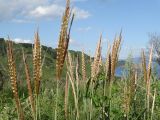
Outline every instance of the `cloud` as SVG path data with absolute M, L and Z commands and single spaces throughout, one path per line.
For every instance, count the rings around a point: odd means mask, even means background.
M 14 18 L 14 19 L 19 16 L 24 14 L 31 9 L 39 5 L 43 5 L 47 4 L 47 0 L 0 0 L 0 21 L 10 20 Z M 4 12 L 5 10 L 5 14 Z
M 32 40 L 23 39 L 19 38 L 17 38 L 13 39 L 14 42 L 19 43 L 32 43 Z
M 75 13 L 75 18 L 78 19 L 85 19 L 91 16 L 91 14 L 89 12 L 82 9 L 80 9 L 76 7 L 74 8 L 73 9 L 73 13 Z
M 65 7 L 57 4 L 51 4 L 53 5 L 43 6 L 39 6 L 33 10 L 28 13 L 27 17 L 31 18 L 40 19 L 40 18 L 43 19 L 51 20 L 58 17 L 62 16 L 63 12 L 64 14 Z M 74 7 L 72 11 L 75 15 L 75 19 L 85 19 L 91 16 L 91 15 L 88 11 L 75 7 L 75 9 Z
M 0 0 L 0 22 L 3 21 L 11 21 L 20 23 L 33 20 L 50 20 L 54 19 L 58 17 L 61 17 L 63 13 L 65 8 L 65 4 L 63 4 L 62 4 L 57 1 L 61 1 L 63 0 Z M 76 15 L 76 19 L 85 19 L 89 17 L 90 15 L 91 14 L 87 11 L 80 8 L 75 7 L 74 9 L 73 7 L 73 13 L 74 11 Z M 85 0 L 71 0 L 74 2 L 78 2 L 83 1 Z M 63 3 L 64 3 L 64 0 L 63 1 Z M 5 10 L 5 15 L 4 13 Z
M 53 18 L 61 16 L 64 10 L 64 7 L 54 4 L 53 4 L 49 6 L 39 6 L 36 8 L 30 11 L 27 16 L 31 18 L 39 19 L 40 18 L 45 18 L 49 20 L 50 19 L 55 19 Z
M 76 29 L 80 32 L 87 32 L 92 29 L 89 25 L 88 27 L 80 28 Z

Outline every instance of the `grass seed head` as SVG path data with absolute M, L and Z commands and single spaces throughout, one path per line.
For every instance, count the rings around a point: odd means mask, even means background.
M 13 94 L 15 100 L 18 113 L 20 119 L 23 120 L 24 120 L 24 115 L 22 107 L 20 101 L 18 93 L 17 79 L 16 66 L 13 54 L 13 42 L 9 40 L 7 42 L 7 56 L 8 60 L 9 74 L 10 77 L 12 90 Z
M 41 59 L 41 48 L 39 34 L 37 29 L 37 33 L 36 31 L 34 40 L 33 55 L 33 66 L 34 70 L 33 71 L 34 81 L 35 91 L 38 96 L 39 93 L 40 86 L 41 72 L 42 72 L 41 69 L 41 64 L 42 66 Z
M 60 77 L 62 73 L 62 68 L 63 70 L 64 63 L 68 48 L 70 37 L 70 31 L 74 17 L 74 14 L 72 17 L 69 30 L 68 29 L 70 14 L 71 14 L 70 9 L 70 0 L 67 0 L 67 2 L 65 12 L 62 18 L 62 22 L 60 34 L 59 39 L 57 51 L 56 66 L 56 74 L 57 80 L 60 80 Z

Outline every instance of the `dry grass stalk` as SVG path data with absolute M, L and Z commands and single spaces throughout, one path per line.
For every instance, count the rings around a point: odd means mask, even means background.
M 150 50 L 149 60 L 147 72 L 147 79 L 150 79 L 151 73 L 152 62 L 153 50 L 153 45 L 152 48 Z
M 105 64 L 106 68 L 106 70 L 105 68 L 107 75 L 106 73 L 106 77 L 110 84 L 112 79 L 113 81 L 114 78 L 116 66 L 118 59 L 119 52 L 120 50 L 120 46 L 122 38 L 121 33 L 120 33 L 119 37 L 116 37 L 113 44 L 111 53 L 110 50 L 110 45 L 108 45 L 107 57 L 106 62 L 106 66 Z
M 142 53 L 142 64 L 144 76 L 145 86 L 146 84 L 145 88 L 146 86 L 146 103 L 147 113 L 147 117 L 149 120 L 150 112 L 149 114 L 150 110 L 150 98 L 151 94 L 150 90 L 150 86 L 151 82 L 150 84 L 151 80 L 150 82 L 151 77 L 150 79 L 151 75 L 151 71 L 152 67 L 151 69 L 152 63 L 153 49 L 153 44 L 150 50 L 149 58 L 148 69 L 146 66 L 146 60 L 145 55 L 143 50 Z
M 67 4 L 66 2 L 66 7 L 65 12 L 62 18 L 62 22 L 59 38 L 57 51 L 56 64 L 56 77 L 57 81 L 56 96 L 56 100 L 55 115 L 55 120 L 57 120 L 57 116 L 58 108 L 57 110 L 58 104 L 58 93 L 59 95 L 58 89 L 59 85 L 58 81 L 59 81 L 61 76 L 64 64 L 65 59 L 67 52 L 70 38 L 70 34 L 71 28 L 73 22 L 74 16 L 74 14 L 73 14 L 70 25 L 69 29 L 68 29 L 70 14 L 71 13 L 70 10 L 70 0 L 66 0 Z
M 66 79 L 65 88 L 65 95 L 64 104 L 65 116 L 66 120 L 68 119 L 68 91 L 69 87 L 68 80 L 68 75 L 66 75 Z
M 70 73 L 72 77 L 73 80 L 74 78 L 74 67 L 72 57 L 70 52 L 68 52 L 68 66 Z
M 120 33 L 119 37 L 116 37 L 113 44 L 112 48 L 111 61 L 111 76 L 112 80 L 114 77 L 116 66 L 118 59 L 119 52 L 120 50 L 120 46 L 122 38 L 121 33 Z
M 41 72 L 41 65 L 42 67 L 41 63 L 42 65 L 41 58 L 41 48 L 39 35 L 38 30 L 35 34 L 34 42 L 33 55 L 33 66 L 34 70 L 33 71 L 34 82 L 35 92 L 37 96 L 39 93 L 40 86 Z
M 108 72 L 109 68 L 108 70 L 109 66 L 109 60 L 110 58 L 108 57 L 111 57 L 110 52 L 111 47 L 109 43 L 108 42 L 107 53 L 106 57 L 105 68 L 104 68 L 107 74 Z
M 86 68 L 85 59 L 84 52 L 82 52 L 82 77 L 83 81 L 86 81 Z
M 153 102 L 152 103 L 151 116 L 151 120 L 152 120 L 152 118 L 154 111 L 155 103 L 156 93 L 156 89 L 154 89 Z
M 58 94 L 59 94 L 58 90 L 59 85 L 58 80 L 59 82 L 62 72 L 62 68 L 63 70 L 64 63 L 68 48 L 70 37 L 70 32 L 72 24 L 74 18 L 74 14 L 72 17 L 70 25 L 69 32 L 68 29 L 70 14 L 70 0 L 65 0 L 67 1 L 66 6 L 65 12 L 62 18 L 62 22 L 61 29 L 59 37 L 57 52 L 56 63 L 56 76 L 57 82 L 56 95 L 56 99 L 55 114 L 55 120 L 57 120 L 58 104 Z
M 153 49 L 153 45 L 152 48 L 150 50 L 149 60 L 147 72 L 147 82 L 146 86 L 147 96 L 147 110 L 149 114 L 150 102 L 150 83 L 151 71 L 152 61 Z
M 57 80 L 60 80 L 60 78 L 62 71 L 64 63 L 68 48 L 70 36 L 70 31 L 74 17 L 74 14 L 72 17 L 70 25 L 69 32 L 68 29 L 70 14 L 70 0 L 67 0 L 67 2 L 65 12 L 63 16 L 62 21 L 61 29 L 59 39 L 57 51 L 56 67 L 56 74 Z
M 8 60 L 9 72 L 11 83 L 12 90 L 15 100 L 16 104 L 19 117 L 20 120 L 24 120 L 24 115 L 22 107 L 20 101 L 18 93 L 17 82 L 17 78 L 16 67 L 14 58 L 13 53 L 13 44 L 10 40 L 8 41 L 7 42 L 7 54 Z
M 24 52 L 22 49 L 23 54 L 23 58 L 25 69 L 26 79 L 28 91 L 29 97 L 29 99 L 31 106 L 33 114 L 34 116 L 35 114 L 35 110 L 36 112 L 35 107 L 34 100 L 32 91 L 31 80 L 29 69 L 29 67 L 27 63 L 26 58 L 24 54 Z
M 99 64 L 99 68 L 98 71 L 100 71 L 100 66 L 103 66 L 102 56 L 100 56 Z
M 78 106 L 77 99 L 76 92 L 73 79 L 71 78 L 73 78 L 69 73 L 68 71 L 68 76 L 71 83 L 73 94 L 74 96 L 75 106 L 77 113 L 77 118 L 79 118 Z
M 137 78 L 137 74 L 133 65 L 132 68 L 130 72 L 130 81 L 128 82 L 127 80 L 125 81 L 124 94 L 123 106 L 125 115 L 124 117 L 128 118 L 128 117 L 130 110 L 131 106 L 136 98 L 135 94 L 136 96 L 136 90 Z
M 134 67 L 134 65 L 131 72 L 130 86 L 130 96 L 131 104 L 133 100 L 136 100 L 134 99 L 135 97 L 137 84 L 137 73 Z
M 92 62 L 91 75 L 92 78 L 96 77 L 96 75 L 97 75 L 99 71 L 98 72 L 99 66 L 99 65 L 101 57 L 101 47 L 102 35 L 101 35 L 98 43 L 97 46 L 95 54 L 93 64 Z
M 73 63 L 72 58 L 69 52 L 68 54 L 68 59 L 66 60 L 68 60 L 67 64 L 68 62 L 67 66 L 67 70 L 68 70 L 67 74 L 69 78 L 69 80 L 71 84 L 73 94 L 75 103 L 75 106 L 77 114 L 77 118 L 79 118 L 78 105 L 78 98 L 77 100 L 78 96 L 77 94 L 76 96 L 76 92 L 74 80 L 73 67 Z
M 77 98 L 76 97 L 77 101 L 76 103 L 77 105 L 77 115 L 79 119 L 79 112 L 78 107 L 78 103 L 79 89 L 79 81 L 80 83 L 79 76 L 79 60 L 77 55 L 76 69 L 76 86 L 77 90 L 76 88 L 77 96 L 76 94 Z
M 146 59 L 145 54 L 143 49 L 142 51 L 142 65 L 144 77 L 145 85 L 147 82 L 147 74 L 146 63 Z
M 79 60 L 77 55 L 76 66 L 76 79 L 77 91 L 77 95 L 78 97 L 79 89 Z

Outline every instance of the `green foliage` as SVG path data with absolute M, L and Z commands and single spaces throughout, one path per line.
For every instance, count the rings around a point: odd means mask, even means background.
M 108 80 L 106 76 L 105 70 L 103 70 L 103 66 L 101 67 L 100 72 L 95 78 L 90 78 L 91 70 L 91 65 L 89 56 L 85 55 L 86 62 L 87 80 L 85 81 L 82 80 L 81 65 L 81 52 L 70 51 L 74 62 L 78 56 L 79 60 L 79 69 L 78 73 L 79 79 L 79 85 L 77 86 L 76 74 L 74 72 L 74 78 L 73 82 L 76 90 L 78 100 L 79 120 L 103 120 L 107 119 L 114 120 L 146 120 L 146 111 L 145 102 L 146 92 L 143 74 L 142 75 L 141 70 L 138 74 L 135 94 L 131 93 L 131 86 L 133 74 L 134 64 L 130 56 L 127 61 L 124 61 L 118 64 L 124 66 L 124 72 L 123 76 L 119 77 L 115 77 L 111 85 Z M 42 46 L 42 54 L 44 62 L 42 70 L 41 91 L 37 101 L 39 106 L 38 107 L 38 118 L 41 120 L 52 120 L 55 118 L 54 113 L 56 101 L 56 90 L 55 67 L 56 51 L 54 49 Z M 31 77 L 32 75 L 32 44 L 14 44 L 14 48 L 16 61 L 19 93 L 21 103 L 24 110 L 25 118 L 27 120 L 33 119 L 31 107 L 29 101 L 25 75 L 21 49 L 23 48 L 27 57 L 27 62 L 29 66 Z M 0 92 L 0 120 L 16 120 L 18 117 L 16 112 L 15 104 L 12 93 L 9 79 L 8 72 L 6 52 L 6 47 L 3 40 L 0 43 L 1 45 L 0 50 L 3 52 L 0 52 L 0 70 L 2 73 L 4 81 L 3 88 Z M 64 106 L 65 88 L 66 73 L 67 69 L 65 64 L 63 71 L 62 78 L 59 82 L 58 108 L 58 115 L 57 119 L 60 120 L 68 119 L 69 120 L 76 120 L 76 111 L 73 91 L 70 81 L 68 84 L 68 92 L 67 117 L 66 119 Z M 160 82 L 155 72 L 153 72 L 151 79 L 151 101 L 150 105 L 152 106 L 153 96 L 155 88 L 157 92 L 155 102 L 154 111 L 152 115 L 152 120 L 160 120 L 160 98 L 159 94 L 160 90 Z M 129 105 L 127 114 L 126 111 L 126 107 L 127 101 Z M 123 91 L 126 86 L 127 91 L 125 92 Z

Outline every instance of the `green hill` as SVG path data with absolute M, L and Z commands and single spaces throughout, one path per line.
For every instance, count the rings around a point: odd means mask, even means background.
M 32 46 L 34 45 L 27 43 L 13 43 L 14 56 L 16 63 L 17 76 L 17 80 L 21 83 L 23 83 L 24 80 L 25 82 L 25 74 L 23 61 L 22 56 L 22 47 L 24 51 L 24 52 L 27 57 L 27 62 L 30 68 L 30 73 L 32 77 L 32 69 L 33 71 L 32 64 Z M 50 47 L 44 46 L 42 44 L 42 61 L 43 65 L 42 70 L 42 81 L 44 82 L 48 81 L 52 81 L 55 79 L 56 67 L 55 69 L 56 57 L 56 49 L 54 49 Z M 9 79 L 8 74 L 7 56 L 6 44 L 4 39 L 2 38 L 0 38 L 0 71 L 3 75 L 5 80 L 8 79 Z M 74 59 L 78 57 L 78 58 L 80 62 L 79 64 L 81 64 L 81 54 L 83 54 L 79 51 L 77 51 L 69 50 L 71 54 Z M 88 64 L 90 59 L 90 57 L 89 56 L 85 54 L 86 63 L 88 71 L 90 69 L 90 65 Z M 63 74 L 62 75 L 62 79 L 66 78 L 65 77 L 66 67 L 64 66 Z M 79 74 L 81 74 L 81 70 L 79 70 Z

